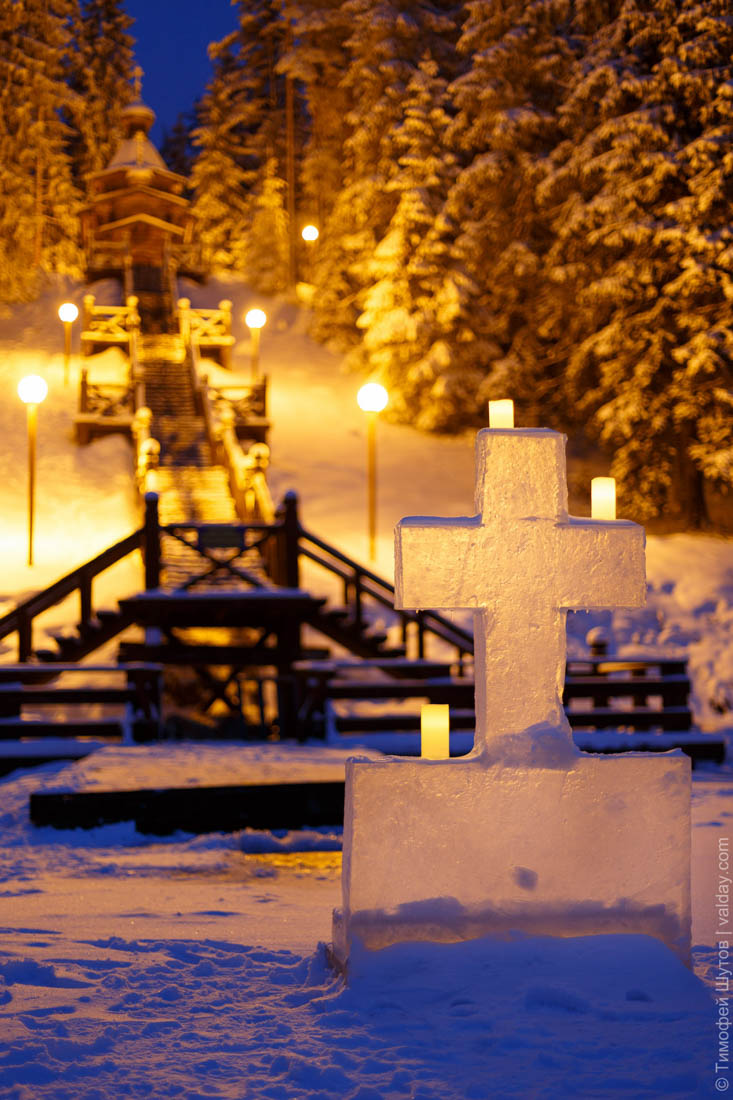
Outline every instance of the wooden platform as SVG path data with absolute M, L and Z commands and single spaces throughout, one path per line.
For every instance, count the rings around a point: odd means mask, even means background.
M 153 746 L 111 746 L 65 768 L 47 781 L 39 780 L 39 788 L 30 796 L 30 817 L 34 825 L 61 828 L 88 828 L 125 821 L 134 822 L 138 832 L 165 836 L 179 830 L 196 834 L 215 831 L 294 829 L 340 825 L 343 821 L 345 761 L 350 751 L 317 746 L 184 743 Z

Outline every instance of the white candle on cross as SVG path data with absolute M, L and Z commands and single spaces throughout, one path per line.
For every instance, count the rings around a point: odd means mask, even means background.
M 493 429 L 512 429 L 514 426 L 514 409 L 513 400 L 509 399 L 495 400 L 489 402 L 489 427 Z
M 616 520 L 616 486 L 614 477 L 596 477 L 591 480 L 591 515 L 593 519 L 602 520 Z

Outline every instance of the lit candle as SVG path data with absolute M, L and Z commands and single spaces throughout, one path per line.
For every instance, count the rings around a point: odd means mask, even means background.
M 449 745 L 449 706 L 445 704 L 423 704 L 421 711 L 421 757 L 427 759 L 446 759 L 450 756 Z
M 591 515 L 593 519 L 608 520 L 616 520 L 616 492 L 615 479 L 611 477 L 596 477 L 591 480 Z
M 489 427 L 495 429 L 504 428 L 514 428 L 514 415 L 513 402 L 510 398 L 501 400 L 489 401 Z

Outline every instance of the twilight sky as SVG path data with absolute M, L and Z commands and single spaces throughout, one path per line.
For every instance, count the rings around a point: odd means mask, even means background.
M 157 121 L 151 135 L 154 142 L 159 146 L 164 128 L 172 127 L 179 112 L 189 111 L 195 98 L 203 91 L 211 72 L 206 50 L 209 42 L 219 40 L 236 26 L 236 14 L 228 0 L 124 0 L 124 9 L 136 21 L 130 31 L 136 40 L 136 57 L 144 72 L 142 91 L 144 101 L 156 112 Z

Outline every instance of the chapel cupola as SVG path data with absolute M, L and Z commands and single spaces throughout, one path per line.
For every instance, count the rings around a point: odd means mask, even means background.
M 185 177 L 169 170 L 149 136 L 156 117 L 154 111 L 143 102 L 140 92 L 141 69 L 135 71 L 134 98 L 121 112 L 122 136 L 116 151 L 105 168 L 89 176 L 89 201 L 82 213 L 82 231 L 88 280 L 116 276 L 122 278 L 126 294 L 170 286 L 178 273 L 192 274 L 190 257 L 193 234 L 193 219 L 188 198 L 184 194 L 188 182 Z

